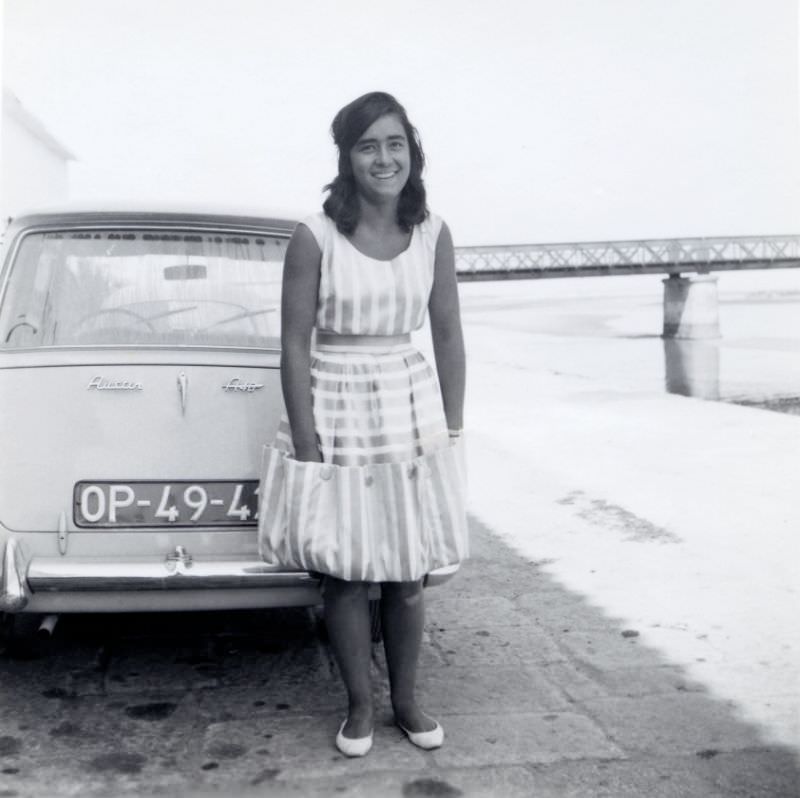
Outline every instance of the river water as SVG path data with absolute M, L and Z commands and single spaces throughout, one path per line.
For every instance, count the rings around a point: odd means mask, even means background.
M 602 277 L 462 283 L 460 287 L 465 325 L 475 332 L 483 327 L 528 333 L 526 360 L 548 371 L 577 376 L 635 390 L 660 390 L 704 399 L 727 401 L 800 415 L 800 270 L 787 270 L 717 273 L 721 335 L 718 339 L 694 341 L 665 340 L 661 336 L 663 321 L 663 288 L 661 276 Z

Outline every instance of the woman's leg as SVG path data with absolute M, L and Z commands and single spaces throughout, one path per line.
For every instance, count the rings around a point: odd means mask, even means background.
M 413 732 L 429 731 L 435 727 L 435 722 L 423 713 L 417 705 L 415 695 L 417 667 L 424 625 L 424 602 L 422 582 L 382 582 L 381 607 L 382 629 L 390 683 L 392 704 L 396 720 L 406 729 Z
M 325 622 L 333 652 L 348 693 L 348 721 L 343 730 L 344 736 L 351 738 L 366 737 L 373 729 L 373 711 L 370 673 L 371 651 L 371 634 L 368 597 L 368 584 L 363 582 L 350 582 L 326 576 L 323 594 L 324 602 Z

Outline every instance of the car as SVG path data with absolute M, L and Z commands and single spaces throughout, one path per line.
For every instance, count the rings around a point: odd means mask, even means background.
M 6 231 L 0 285 L 0 554 L 0 610 L 10 617 L 31 613 L 50 628 L 60 613 L 235 609 L 314 605 L 320 603 L 319 575 L 267 564 L 257 554 L 258 484 L 263 446 L 274 437 L 283 408 L 280 381 L 280 297 L 283 259 L 294 220 L 217 212 L 75 210 L 28 214 L 12 221 Z M 447 581 L 458 566 L 429 574 L 427 585 Z
M 0 542 L 3 554 L 2 609 L 43 613 L 107 610 L 196 609 L 305 602 L 316 599 L 316 580 L 307 574 L 278 572 L 259 563 L 255 543 L 260 446 L 273 434 L 281 409 L 278 370 L 281 265 L 292 221 L 196 214 L 82 212 L 31 215 L 15 220 L 7 230 L 0 293 L 0 436 L 4 450 L 0 491 Z

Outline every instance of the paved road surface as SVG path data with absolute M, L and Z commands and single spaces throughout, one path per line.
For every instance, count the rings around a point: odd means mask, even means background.
M 622 626 L 516 554 L 480 525 L 474 524 L 474 557 L 451 585 L 428 593 L 429 613 L 420 684 L 426 707 L 446 726 L 446 745 L 430 754 L 414 749 L 391 723 L 383 662 L 376 650 L 375 680 L 379 722 L 373 751 L 363 760 L 347 760 L 334 749 L 333 738 L 342 715 L 343 695 L 326 645 L 320 641 L 314 619 L 305 611 L 183 616 L 113 616 L 63 620 L 49 655 L 32 660 L 0 657 L 0 792 L 1 796 L 236 795 L 455 796 L 658 796 L 712 798 L 719 796 L 794 796 L 800 783 L 800 770 L 792 751 L 766 742 L 757 729 L 739 719 L 735 710 L 643 643 L 639 630 Z

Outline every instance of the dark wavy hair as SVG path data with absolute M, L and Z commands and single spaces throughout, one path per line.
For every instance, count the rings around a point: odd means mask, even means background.
M 409 177 L 400 195 L 397 210 L 397 223 L 406 233 L 427 217 L 426 192 L 422 176 L 425 160 L 418 132 L 410 122 L 404 108 L 392 95 L 382 92 L 370 92 L 356 99 L 344 107 L 336 114 L 331 127 L 331 132 L 338 151 L 338 173 L 332 182 L 323 188 L 330 193 L 323 203 L 323 210 L 335 223 L 341 233 L 348 235 L 353 233 L 359 220 L 360 211 L 356 185 L 351 166 L 350 155 L 352 149 L 366 130 L 378 119 L 388 114 L 396 114 L 402 124 L 408 141 L 410 156 L 410 168 Z

